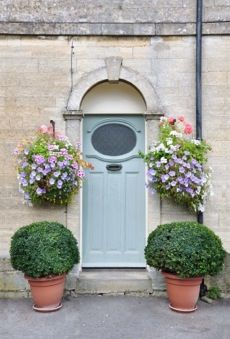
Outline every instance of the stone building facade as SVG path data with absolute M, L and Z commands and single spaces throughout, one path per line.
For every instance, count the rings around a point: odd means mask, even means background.
M 84 207 L 82 192 L 76 197 L 74 203 L 63 208 L 30 207 L 23 205 L 18 186 L 14 165 L 13 149 L 21 139 L 34 137 L 34 132 L 40 124 L 48 124 L 51 119 L 55 121 L 57 129 L 62 133 L 66 133 L 73 141 L 84 140 L 84 119 L 88 116 L 103 114 L 106 119 L 115 116 L 118 120 L 125 116 L 142 116 L 145 123 L 145 148 L 152 140 L 157 138 L 159 117 L 163 115 L 167 116 L 184 115 L 195 127 L 196 101 L 196 0 L 142 0 L 117 0 L 113 1 L 105 0 L 69 0 L 64 2 L 47 0 L 17 1 L 3 0 L 0 5 L 0 114 L 1 118 L 0 131 L 0 208 L 1 212 L 0 241 L 0 291 L 13 291 L 24 288 L 23 284 L 10 267 L 8 259 L 11 235 L 21 226 L 40 220 L 57 220 L 70 228 L 78 240 L 82 254 L 84 245 L 83 212 Z M 221 237 L 225 249 L 230 253 L 229 201 L 230 139 L 229 135 L 230 89 L 230 2 L 226 0 L 203 0 L 202 74 L 202 92 L 203 136 L 212 147 L 209 157 L 209 163 L 213 170 L 213 194 L 208 200 L 204 214 L 204 223 L 212 229 Z M 144 229 L 145 237 L 159 224 L 175 220 L 195 220 L 196 216 L 166 201 L 160 202 L 159 197 L 146 194 L 145 201 L 145 210 L 146 220 Z M 227 265 L 219 283 L 226 294 L 230 292 L 229 275 L 229 266 Z M 116 98 L 113 94 L 119 85 L 124 107 L 117 107 Z M 126 104 L 133 99 L 137 101 L 135 108 Z M 105 96 L 108 90 L 111 102 Z M 95 101 L 97 95 L 101 102 Z

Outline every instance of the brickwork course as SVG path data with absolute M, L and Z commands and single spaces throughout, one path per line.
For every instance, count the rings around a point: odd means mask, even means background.
M 21 226 L 40 220 L 57 220 L 70 228 L 79 240 L 80 235 L 79 216 L 79 196 L 76 204 L 67 208 L 29 207 L 23 204 L 18 188 L 13 150 L 21 138 L 34 138 L 34 132 L 40 124 L 48 124 L 52 118 L 61 133 L 68 133 L 67 123 L 62 116 L 66 113 L 72 87 L 91 72 L 96 72 L 106 66 L 105 57 L 122 57 L 122 66 L 133 70 L 149 81 L 155 91 L 158 100 L 156 111 L 166 116 L 183 115 L 195 126 L 196 100 L 195 88 L 196 72 L 196 0 L 114 0 L 95 1 L 77 0 L 58 1 L 44 0 L 19 1 L 3 0 L 0 5 L 0 204 L 0 256 L 2 260 L 0 272 L 0 282 L 3 274 L 12 274 L 8 264 L 10 241 L 12 235 Z M 202 92 L 203 136 L 212 147 L 209 157 L 209 164 L 213 169 L 213 194 L 208 200 L 204 214 L 204 223 L 216 232 L 222 239 L 225 249 L 230 253 L 229 209 L 230 136 L 229 132 L 230 92 L 230 0 L 203 0 Z M 193 220 L 197 218 L 180 208 L 164 202 L 160 211 L 159 198 L 149 196 L 148 223 L 150 232 L 157 224 L 175 220 Z M 151 132 L 155 132 L 155 126 L 148 122 L 148 143 L 152 140 Z M 226 293 L 230 289 L 224 272 L 223 285 Z M 9 284 L 4 281 L 0 287 L 5 290 Z

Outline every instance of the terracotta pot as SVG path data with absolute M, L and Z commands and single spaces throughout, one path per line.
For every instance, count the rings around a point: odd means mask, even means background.
M 65 280 L 66 274 L 45 278 L 34 278 L 27 276 L 24 277 L 29 281 L 31 292 L 35 305 L 33 306 L 34 310 L 41 312 L 50 312 L 55 311 L 61 308 L 62 306 L 61 302 L 64 290 Z
M 167 288 L 167 291 L 170 302 L 169 307 L 173 310 L 180 312 L 194 312 L 197 308 L 197 302 L 199 297 L 200 285 L 202 281 L 203 277 L 180 278 L 176 275 L 170 274 L 162 271 L 162 275 L 164 276 Z

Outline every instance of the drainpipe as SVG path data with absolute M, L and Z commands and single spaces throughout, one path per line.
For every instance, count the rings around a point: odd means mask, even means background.
M 201 0 L 197 0 L 197 11 L 196 32 L 196 139 L 201 140 L 202 140 L 202 11 L 203 1 Z M 198 223 L 203 224 L 203 213 L 199 211 L 197 214 L 197 219 Z
M 201 140 L 202 140 L 202 13 L 203 1 L 201 0 L 197 0 L 197 10 L 196 33 L 196 139 Z M 205 284 L 204 283 L 204 279 L 202 279 L 202 282 L 200 286 L 200 292 L 199 294 L 200 298 L 204 297 L 206 294 L 207 288 Z M 203 224 L 203 214 L 200 210 L 197 214 L 197 222 L 201 224 Z

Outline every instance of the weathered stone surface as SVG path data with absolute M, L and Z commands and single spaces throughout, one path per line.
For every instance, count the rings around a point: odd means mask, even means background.
M 91 0 L 85 1 L 79 1 L 69 0 L 64 2 L 47 0 L 40 1 L 34 0 L 29 1 L 21 0 L 14 2 L 10 0 L 3 0 L 0 4 L 0 33 L 4 34 L 41 35 L 114 35 L 123 36 L 132 35 L 141 36 L 159 35 L 191 35 L 195 34 L 196 11 L 196 2 L 192 0 L 187 0 L 161 1 L 157 0 L 151 1 L 142 1 L 140 6 L 140 2 L 132 0 L 124 0 L 110 1 L 106 0 L 100 1 L 100 5 L 95 5 L 95 1 Z M 205 34 L 228 34 L 230 21 L 229 1 L 205 1 L 203 7 L 203 19 L 207 24 L 207 28 L 204 24 L 204 30 Z

